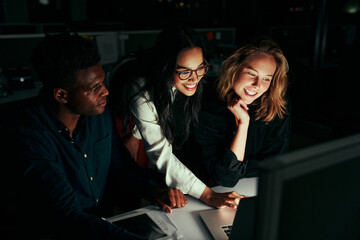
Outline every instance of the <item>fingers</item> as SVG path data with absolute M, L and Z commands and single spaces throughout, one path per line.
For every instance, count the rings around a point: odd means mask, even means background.
M 241 107 L 245 109 L 247 112 L 249 109 L 247 105 L 244 101 L 240 99 L 241 100 L 237 102 L 239 102 Z
M 156 201 L 158 205 L 163 211 L 170 213 L 172 212 L 171 208 L 177 208 L 184 207 L 188 202 L 187 198 L 185 196 L 180 190 L 176 189 L 166 189 L 168 190 L 163 190 L 162 195 L 159 199 L 158 197 Z
M 227 106 L 227 107 L 234 115 L 239 121 L 239 122 L 248 121 L 249 117 L 248 112 L 249 109 L 247 105 L 240 97 L 236 95 L 236 97 L 228 101 Z
M 164 203 L 161 199 L 157 199 L 156 201 L 158 206 L 165 212 L 170 213 L 172 213 L 172 211 L 171 207 Z
M 236 192 L 229 192 L 231 193 L 226 193 L 228 194 L 225 200 L 224 205 L 228 207 L 230 207 L 236 209 L 241 199 L 244 198 L 249 197 L 246 195 L 242 195 Z
M 176 189 L 171 189 L 173 193 L 174 198 L 172 199 L 174 199 L 174 203 L 171 205 L 174 207 L 181 208 L 179 207 L 184 207 L 188 202 L 186 197 L 185 196 L 180 190 Z
M 230 96 L 228 95 L 227 99 L 227 103 L 228 107 L 235 107 L 239 102 L 240 104 L 239 100 L 242 100 L 235 94 L 231 94 Z
M 238 106 L 242 108 L 247 111 L 249 110 L 248 106 L 247 105 L 240 97 L 236 96 L 236 98 L 234 99 L 229 103 L 228 104 L 230 107 L 235 108 Z
M 169 205 L 164 204 L 162 210 L 168 213 L 172 213 L 172 211 L 171 207 L 167 206 Z
M 169 189 L 167 193 L 168 193 L 168 196 L 169 206 L 173 207 L 176 206 L 176 202 L 175 193 L 173 190 L 174 189 Z
M 250 197 L 247 195 L 243 195 L 236 192 L 230 192 L 229 195 L 229 197 L 241 198 Z

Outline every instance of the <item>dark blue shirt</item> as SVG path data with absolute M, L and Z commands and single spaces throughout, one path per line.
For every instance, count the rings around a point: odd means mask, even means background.
M 64 236 L 71 232 L 71 236 L 78 236 L 84 239 L 138 239 L 137 237 L 97 216 L 88 213 L 100 204 L 108 178 L 118 184 L 118 191 L 122 191 L 122 186 L 131 184 L 135 190 L 150 194 L 151 189 L 158 186 L 130 157 L 126 149 L 120 142 L 112 121 L 112 117 L 107 108 L 103 114 L 96 116 L 81 116 L 71 138 L 68 129 L 56 116 L 50 103 L 40 102 L 29 108 L 7 125 L 6 134 L 6 151 L 9 155 L 7 171 L 9 171 L 7 181 L 11 182 L 8 195 L 9 202 L 13 207 L 14 218 L 19 227 L 35 233 L 39 228 L 41 233 L 47 232 L 56 236 Z

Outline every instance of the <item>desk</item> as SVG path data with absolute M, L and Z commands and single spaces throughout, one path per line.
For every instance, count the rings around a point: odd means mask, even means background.
M 184 208 L 174 209 L 172 213 L 167 215 L 184 236 L 184 240 L 205 240 L 212 239 L 206 227 L 203 223 L 198 212 L 198 211 L 206 209 L 213 209 L 201 201 L 197 199 L 187 195 L 188 200 L 188 204 Z M 255 196 L 257 195 L 257 178 L 248 178 L 244 179 L 241 179 L 234 188 L 229 188 L 217 186 L 211 189 L 217 192 L 224 192 L 235 191 L 239 193 L 244 195 Z
M 212 238 L 206 227 L 202 221 L 198 211 L 212 209 L 214 209 L 201 201 L 197 199 L 187 195 L 188 200 L 188 204 L 183 208 L 173 209 L 173 212 L 171 214 L 161 213 L 166 215 L 171 220 L 183 237 L 184 240 L 207 240 Z M 235 191 L 241 194 L 251 196 L 257 196 L 257 178 L 247 178 L 245 179 L 241 179 L 234 188 L 229 188 L 217 186 L 211 189 L 217 192 L 226 192 Z M 148 208 L 144 207 L 121 215 L 131 215 L 137 212 L 146 212 Z M 111 219 L 116 218 L 120 215 L 118 215 L 111 218 Z M 155 207 L 156 211 L 162 211 L 157 209 Z

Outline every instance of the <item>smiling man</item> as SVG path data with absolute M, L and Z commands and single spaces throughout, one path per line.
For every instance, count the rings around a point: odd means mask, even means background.
M 107 108 L 107 97 L 109 93 L 103 82 L 105 77 L 100 61 L 100 57 L 94 42 L 75 34 L 67 34 L 47 35 L 35 50 L 32 59 L 34 67 L 43 86 L 36 103 L 22 112 L 8 123 L 2 135 L 7 141 L 4 151 L 11 157 L 7 161 L 7 174 L 5 179 L 9 183 L 6 194 L 11 204 L 9 211 L 10 215 L 7 230 L 12 231 L 9 239 L 15 239 L 18 233 L 25 234 L 28 238 L 73 239 L 143 239 L 102 219 L 112 212 L 105 212 L 104 197 L 110 191 L 116 197 L 113 201 L 125 199 L 130 203 L 135 195 L 140 195 L 157 204 L 165 211 L 171 212 L 171 208 L 184 206 L 187 202 L 185 197 L 178 189 L 169 189 L 149 171 L 141 168 L 132 160 L 126 149 L 118 140 L 117 132 L 113 127 L 112 117 Z M 132 189 L 133 195 L 128 194 Z

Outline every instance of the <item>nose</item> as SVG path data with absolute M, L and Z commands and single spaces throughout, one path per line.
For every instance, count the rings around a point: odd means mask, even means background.
M 191 76 L 188 78 L 188 81 L 194 81 L 194 82 L 198 80 L 199 78 L 196 73 L 197 72 L 192 72 Z
M 256 87 L 260 87 L 260 81 L 258 77 L 257 77 L 253 80 L 255 81 L 251 84 Z
M 102 88 L 100 92 L 101 96 L 105 96 L 109 95 L 109 92 L 107 88 L 103 82 L 102 84 Z
M 191 80 L 195 82 L 198 81 L 200 81 L 203 76 L 198 76 L 196 71 L 194 70 L 193 70 L 191 75 L 188 80 Z

